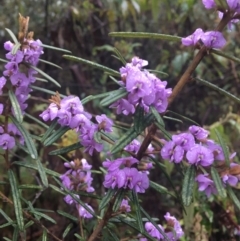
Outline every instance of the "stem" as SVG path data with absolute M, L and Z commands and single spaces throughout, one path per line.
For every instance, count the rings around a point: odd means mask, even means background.
M 81 237 L 85 238 L 84 237 L 84 233 L 82 223 L 82 219 L 79 215 L 79 221 L 80 231 Z
M 112 217 L 112 209 L 117 195 L 115 195 L 115 197 L 111 200 L 106 212 L 105 213 L 103 217 L 96 227 L 91 235 L 88 239 L 87 241 L 94 241 L 98 235 L 103 229 L 103 228 L 106 224 L 108 220 Z

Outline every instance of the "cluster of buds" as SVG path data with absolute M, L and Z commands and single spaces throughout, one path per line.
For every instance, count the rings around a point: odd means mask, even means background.
M 60 176 L 60 178 L 64 187 L 68 190 L 74 191 L 77 193 L 78 191 L 93 192 L 94 192 L 95 189 L 91 186 L 92 182 L 91 171 L 92 166 L 88 164 L 88 162 L 84 159 L 78 160 L 80 159 L 74 159 L 76 160 L 69 162 L 71 163 L 64 163 L 64 166 L 69 169 L 64 174 Z M 76 199 L 80 199 L 80 195 L 74 194 L 74 198 L 70 195 L 67 195 L 64 199 L 66 203 L 72 205 L 73 203 L 76 207 L 78 211 L 79 216 L 85 218 L 92 218 L 92 214 L 90 213 L 82 206 L 74 199 Z M 87 204 L 85 204 L 88 208 L 94 212 L 91 206 Z
M 112 108 L 116 108 L 117 114 L 124 113 L 122 114 L 127 115 L 131 113 L 135 113 L 136 107 L 141 105 L 145 112 L 149 112 L 149 107 L 151 106 L 155 107 L 158 112 L 162 113 L 166 111 L 168 104 L 168 98 L 171 94 L 172 90 L 166 88 L 167 84 L 167 81 L 162 81 L 153 74 L 141 68 L 148 65 L 148 61 L 141 59 L 135 56 L 130 63 L 127 63 L 125 67 L 120 68 L 121 79 L 122 79 L 119 83 L 128 93 L 127 98 L 123 98 L 117 101 L 110 106 Z

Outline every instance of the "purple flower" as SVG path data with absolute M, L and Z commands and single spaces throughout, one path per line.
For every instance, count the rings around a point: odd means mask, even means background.
M 160 91 L 162 92 L 157 92 L 156 95 L 154 103 L 152 104 L 156 109 L 159 113 L 162 113 L 166 111 L 168 104 L 168 96 L 167 96 L 165 91 Z
M 73 196 L 70 195 L 68 195 L 64 197 L 64 201 L 68 204 L 70 205 L 73 204 L 77 204 L 76 200 L 71 197 Z M 80 198 L 79 195 L 74 194 L 74 195 L 78 200 Z
M 177 145 L 180 146 L 186 151 L 190 150 L 195 144 L 195 141 L 193 135 L 188 133 L 181 133 L 183 134 L 173 135 L 172 138 L 173 142 Z
M 128 200 L 127 199 L 123 199 L 120 206 L 120 210 L 124 212 L 131 212 L 131 208 L 129 204 L 128 205 Z
M 0 105 L 0 116 L 3 112 L 4 106 L 1 102 Z
M 175 217 L 170 215 L 171 214 L 167 212 L 165 216 L 164 214 L 164 217 L 167 222 L 168 226 L 170 226 L 173 230 L 173 231 L 166 233 L 170 240 L 177 240 L 183 236 L 184 234 L 184 233 L 179 222 L 178 221 Z
M 15 147 L 15 139 L 11 136 L 9 134 L 5 133 L 5 134 L 0 135 L 0 147 L 5 150 L 7 149 L 11 149 Z
M 138 151 L 140 147 L 140 142 L 139 141 L 135 139 L 136 140 L 134 140 L 124 148 L 124 150 L 132 152 L 136 154 Z
M 210 140 L 207 140 L 206 144 L 208 149 L 211 150 L 214 156 L 214 159 L 218 161 L 224 161 L 225 159 L 224 154 L 222 148 L 219 144 L 217 144 L 212 140 L 208 139 Z
M 238 22 L 240 20 L 238 19 L 231 19 L 233 20 L 229 21 L 228 25 L 228 29 L 231 30 L 232 28 L 232 24 L 234 24 Z M 221 20 L 223 17 L 223 13 L 222 12 L 218 12 L 218 15 Z
M 12 42 L 8 41 L 7 40 L 4 44 L 4 46 L 5 50 L 10 51 L 11 51 L 14 45 Z
M 70 121 L 69 126 L 73 129 L 77 128 L 76 129 L 76 131 L 82 130 L 81 131 L 82 133 L 83 129 L 86 130 L 87 130 L 92 127 L 92 125 L 89 119 L 90 118 L 88 118 L 82 113 L 80 114 L 78 114 L 74 115 L 71 119 L 71 123 Z
M 205 8 L 207 9 L 211 9 L 215 7 L 216 5 L 214 0 L 202 0 L 203 3 Z
M 88 152 L 91 156 L 92 155 L 94 150 L 98 151 L 96 152 L 101 152 L 103 148 L 103 144 L 97 142 L 93 139 L 89 139 L 91 138 L 87 139 L 81 139 L 81 143 L 85 148 L 84 152 Z
M 133 179 L 132 183 L 134 187 L 135 192 L 140 193 L 145 193 L 145 191 L 149 186 L 149 179 L 146 172 L 138 172 L 137 176 Z
M 20 50 L 18 50 L 14 55 L 10 52 L 6 54 L 6 58 L 8 59 L 12 62 L 21 63 L 23 60 L 24 55 L 22 51 Z
M 82 113 L 84 111 L 83 106 L 79 98 L 80 97 L 74 96 L 68 96 L 64 98 L 63 98 L 60 103 L 61 109 L 63 109 L 70 112 L 70 113 L 74 115 Z
M 189 130 L 192 135 L 198 140 L 200 141 L 206 139 L 208 137 L 209 133 L 209 131 L 205 130 L 205 129 L 195 125 L 193 125 L 189 127 Z
M 125 172 L 125 181 L 124 188 L 128 188 L 127 187 L 130 189 L 133 189 L 135 185 L 138 175 L 139 174 L 137 169 L 136 168 L 132 168 L 126 167 L 125 168 L 121 170 Z
M 86 210 L 83 206 L 77 204 L 76 206 L 78 210 L 79 215 L 80 217 L 88 219 L 93 217 L 93 215 Z M 86 206 L 93 212 L 94 212 L 93 208 L 89 205 L 85 203 Z
M 189 163 L 192 164 L 205 166 L 209 166 L 213 163 L 214 159 L 213 153 L 207 148 L 199 144 L 196 144 L 187 152 L 186 157 Z
M 60 109 L 57 114 L 57 116 L 59 119 L 58 118 L 58 123 L 62 126 L 69 126 L 69 125 L 71 122 L 72 116 L 70 112 L 66 110 L 62 109 Z
M 108 107 L 113 108 L 117 108 L 116 112 L 118 113 L 116 114 L 120 114 L 123 113 L 125 115 L 129 115 L 127 114 L 132 113 L 132 115 L 135 111 L 135 108 L 133 104 L 131 104 L 128 100 L 124 99 L 121 99 L 115 102 L 111 105 Z
M 43 111 L 43 113 L 39 115 L 44 121 L 48 121 L 50 119 L 51 121 L 56 118 L 59 110 L 56 104 L 55 103 L 51 103 L 47 109 L 48 110 Z
M 17 74 L 19 70 L 18 69 L 18 64 L 15 62 L 10 62 L 6 64 L 5 67 L 5 68 L 7 70 L 3 71 L 3 73 L 5 76 L 10 76 L 14 74 Z
M 222 48 L 226 44 L 226 40 L 224 38 L 222 33 L 217 31 L 207 31 L 209 32 L 205 32 L 201 37 L 201 39 L 204 45 L 209 48 L 214 48 L 218 49 Z
M 181 162 L 184 156 L 184 149 L 180 146 L 176 146 L 175 142 L 174 141 L 170 141 L 165 143 L 161 150 L 161 154 L 162 158 L 171 161 L 169 162 L 173 162 L 177 163 Z
M 3 87 L 5 86 L 6 82 L 7 81 L 5 77 L 3 76 L 4 77 L 0 77 L 0 94 L 1 96 L 3 92 L 2 91 Z
M 195 46 L 200 39 L 201 37 L 204 33 L 202 29 L 200 28 L 198 28 L 198 30 L 197 28 L 193 34 L 181 39 L 183 45 L 186 46 Z
M 223 175 L 222 179 L 223 183 L 228 184 L 232 186 L 236 186 L 238 182 L 238 178 L 235 176 L 228 174 L 224 174 L 226 175 Z
M 148 61 L 138 58 L 140 57 L 134 56 L 136 57 L 133 57 L 131 62 L 133 66 L 135 66 L 139 68 L 140 69 L 143 67 L 148 65 Z
M 203 190 L 207 196 L 208 197 L 210 197 L 211 194 L 216 194 L 217 192 L 216 188 L 213 181 L 209 178 L 208 179 L 208 174 L 199 174 L 195 179 L 198 183 L 199 188 L 197 189 L 202 192 Z
M 110 188 L 114 189 L 115 187 L 120 188 L 121 188 L 125 185 L 126 177 L 126 173 L 122 170 L 118 170 L 120 171 L 111 172 L 105 175 L 105 179 L 103 183 L 104 187 L 109 188 Z
M 164 238 L 162 235 L 151 222 L 147 222 L 145 223 L 145 227 L 146 231 L 154 238 L 158 238 L 156 239 L 160 240 Z M 164 233 L 164 230 L 162 226 L 160 225 L 157 226 L 161 229 L 159 230 L 162 230 Z
M 102 129 L 107 132 L 112 132 L 113 121 L 104 114 L 100 115 L 98 115 L 97 114 L 96 119 L 99 124 L 99 129 Z

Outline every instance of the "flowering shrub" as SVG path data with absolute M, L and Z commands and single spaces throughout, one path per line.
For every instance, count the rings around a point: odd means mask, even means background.
M 208 129 L 192 124 L 187 132 L 172 134 L 165 129 L 164 117 L 170 106 L 182 89 L 193 76 L 194 71 L 203 58 L 208 54 L 214 53 L 232 59 L 232 57 L 219 51 L 227 44 L 222 32 L 226 26 L 236 23 L 239 18 L 240 1 L 226 1 L 225 3 L 203 0 L 204 8 L 219 10 L 219 23 L 215 30 L 204 32 L 200 27 L 190 36 L 183 38 L 160 34 L 159 38 L 179 41 L 185 46 L 190 46 L 200 50 L 173 89 L 167 87 L 167 81 L 159 79 L 154 73 L 146 69 L 148 61 L 135 56 L 128 64 L 118 52 L 118 57 L 124 65 L 118 71 L 69 55 L 63 55 L 68 59 L 81 62 L 106 71 L 119 87 L 111 92 L 87 97 L 83 99 L 73 95 L 65 96 L 55 92 L 49 100 L 49 105 L 40 115 L 41 120 L 34 120 L 48 129 L 41 137 L 32 136 L 23 124 L 23 118 L 26 113 L 28 97 L 33 89 L 52 93 L 32 85 L 40 74 L 57 85 L 56 81 L 36 67 L 43 52 L 43 45 L 40 40 L 34 40 L 32 32 L 27 32 L 29 18 L 20 17 L 20 30 L 18 38 L 8 29 L 13 42 L 7 41 L 3 46 L 7 50 L 5 70 L 0 80 L 1 94 L 0 113 L 3 117 L 0 129 L 0 145 L 6 165 L 7 181 L 11 188 L 12 200 L 5 193 L 0 192 L 1 199 L 14 207 L 16 221 L 12 220 L 5 211 L 1 211 L 7 222 L 1 226 L 14 226 L 13 240 L 26 240 L 28 228 L 34 224 L 43 230 L 43 241 L 50 235 L 52 240 L 63 240 L 73 227 L 69 224 L 64 231 L 62 237 L 58 237 L 43 224 L 42 217 L 55 224 L 55 220 L 34 207 L 34 202 L 25 199 L 17 182 L 14 166 L 21 166 L 39 171 L 41 191 L 52 189 L 62 195 L 66 205 L 74 207 L 75 215 L 58 210 L 59 214 L 79 224 L 79 232 L 74 234 L 78 239 L 92 241 L 100 237 L 101 240 L 165 240 L 172 241 L 184 239 L 184 226 L 166 209 L 165 224 L 156 217 L 151 217 L 143 208 L 140 198 L 144 198 L 146 191 L 150 188 L 165 195 L 169 194 L 178 201 L 183 209 L 191 205 L 196 194 L 194 187 L 196 182 L 199 192 L 204 192 L 208 198 L 216 197 L 224 200 L 229 195 L 233 203 L 240 209 L 240 203 L 234 191 L 240 181 L 240 166 L 235 159 L 236 153 L 230 154 L 229 150 L 220 134 L 216 132 L 216 140 L 210 139 Z M 64 161 L 65 173 L 57 173 L 43 166 L 34 139 L 46 146 L 52 145 L 68 130 L 74 131 L 78 137 L 78 142 L 66 147 L 52 151 L 50 155 L 59 155 Z M 183 180 L 181 196 L 176 188 L 172 194 L 158 183 L 151 180 L 151 170 L 165 168 L 163 161 L 175 164 L 182 172 Z M 115 121 L 104 114 L 94 116 L 86 110 L 84 104 L 94 99 L 100 99 L 99 105 L 109 108 L 118 115 L 129 116 L 134 122 L 121 136 L 116 136 L 116 128 Z M 102 160 L 100 170 L 93 170 L 87 159 L 88 155 L 93 156 L 101 153 Z M 26 160 L 11 163 L 9 156 L 13 155 L 15 148 L 24 151 L 27 156 Z M 80 149 L 87 154 L 84 158 L 75 156 L 69 161 L 60 155 Z M 101 174 L 103 180 L 95 186 L 93 173 Z M 112 33 L 111 36 L 138 36 L 138 33 Z M 237 223 L 231 230 L 235 235 L 239 235 L 239 227 Z M 123 229 L 132 229 L 128 232 L 118 232 L 116 225 Z M 90 204 L 90 199 L 96 200 L 95 206 Z M 226 94 L 232 98 L 231 94 Z

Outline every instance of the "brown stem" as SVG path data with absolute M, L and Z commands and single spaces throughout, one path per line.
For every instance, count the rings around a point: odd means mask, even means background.
M 36 224 L 40 226 L 42 229 L 46 231 L 48 235 L 52 237 L 53 239 L 59 241 L 63 241 L 57 237 L 50 231 L 38 220 L 31 216 L 27 211 L 23 210 L 23 213 L 25 217 L 31 220 Z M 0 191 L 0 198 L 4 200 L 2 201 L 9 203 L 10 205 L 14 205 L 13 201 L 7 197 Z
M 107 222 L 112 216 L 112 211 L 113 205 L 115 201 L 117 195 L 116 193 L 114 197 L 110 202 L 106 212 L 105 213 L 103 217 L 100 221 L 97 226 L 94 230 L 90 237 L 89 237 L 87 241 L 94 241 L 98 235 L 102 230 L 104 226 L 105 226 Z

